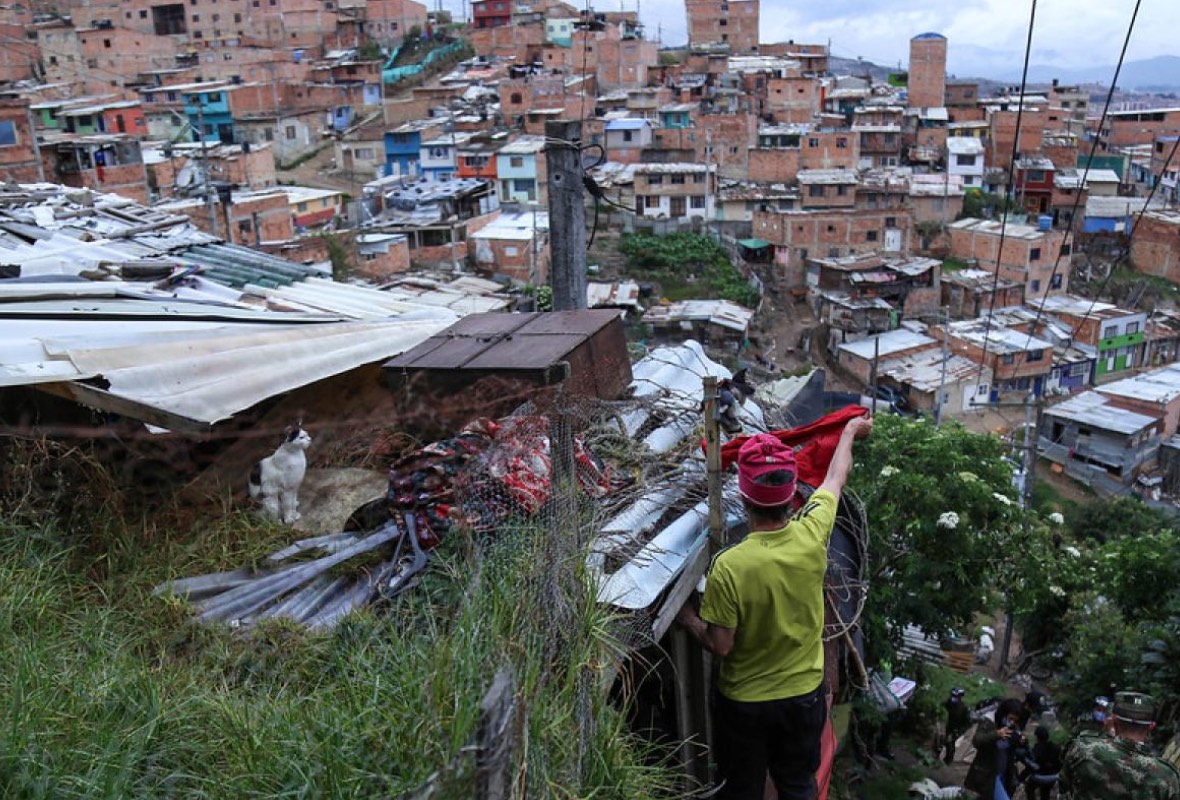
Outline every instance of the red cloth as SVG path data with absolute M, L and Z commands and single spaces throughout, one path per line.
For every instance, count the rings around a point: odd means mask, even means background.
M 858 405 L 851 405 L 828 414 L 807 425 L 798 428 L 768 432 L 786 445 L 800 448 L 796 453 L 796 472 L 798 480 L 817 488 L 824 479 L 843 428 L 850 420 L 868 413 L 868 409 Z M 751 437 L 743 434 L 727 442 L 721 448 L 722 470 L 727 469 L 734 463 L 743 444 Z
M 827 800 L 830 787 L 835 755 L 838 744 L 829 714 L 821 736 L 821 763 L 816 774 L 816 780 L 818 788 L 817 800 Z

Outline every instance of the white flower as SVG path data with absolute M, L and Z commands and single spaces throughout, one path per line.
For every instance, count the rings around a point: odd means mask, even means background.
M 881 477 L 889 477 L 898 473 L 900 470 L 896 467 L 892 465 L 887 465 L 881 469 L 880 474 Z
M 958 514 L 952 511 L 948 511 L 940 515 L 937 522 L 938 527 L 949 529 L 955 529 L 959 523 L 960 519 Z
M 1007 496 L 997 492 L 993 492 L 993 496 L 1004 505 L 1011 506 L 1013 501 Z
M 1080 551 L 1076 547 L 1070 546 L 1063 548 L 1067 554 L 1074 558 L 1079 558 L 1081 555 Z
M 1061 587 L 1054 585 L 1049 585 L 1049 592 L 1053 595 L 1057 597 L 1063 597 L 1067 594 Z
M 1061 525 L 1064 523 L 1064 519 L 1063 515 L 1059 512 L 1051 512 L 1048 517 L 1049 521 L 1057 525 Z
M 978 476 L 971 472 L 968 471 L 958 472 L 958 477 L 965 482 L 968 483 L 974 482 L 978 480 Z

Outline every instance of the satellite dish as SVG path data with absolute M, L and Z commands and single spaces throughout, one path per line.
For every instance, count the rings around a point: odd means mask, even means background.
M 177 188 L 182 189 L 191 186 L 196 178 L 196 169 L 193 164 L 187 163 L 178 172 L 175 179 L 175 184 Z

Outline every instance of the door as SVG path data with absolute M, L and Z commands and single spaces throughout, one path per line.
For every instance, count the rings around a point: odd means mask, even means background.
M 686 213 L 687 208 L 686 203 L 686 198 L 682 197 L 672 197 L 670 200 L 670 216 L 673 218 L 683 217 Z
M 884 250 L 891 252 L 900 252 L 901 248 L 901 229 L 889 228 L 885 230 L 884 245 Z

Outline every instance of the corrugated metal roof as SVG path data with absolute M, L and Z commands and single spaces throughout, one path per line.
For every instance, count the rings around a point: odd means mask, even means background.
M 1165 405 L 1170 403 L 1180 395 L 1180 363 L 1175 363 L 1137 375 L 1100 386 L 1097 390 L 1103 394 L 1128 397 L 1137 400 Z
M 1159 418 L 1150 417 L 1113 406 L 1109 403 L 1107 398 L 1094 391 L 1088 391 L 1045 409 L 1045 415 L 1067 419 L 1100 429 L 1128 435 L 1136 433 L 1160 422 Z
M 932 346 L 937 344 L 936 340 L 922 334 L 905 329 L 899 329 L 858 341 L 841 344 L 839 350 L 847 352 L 863 359 L 872 359 L 875 353 L 878 358 L 891 354 L 926 346 Z

